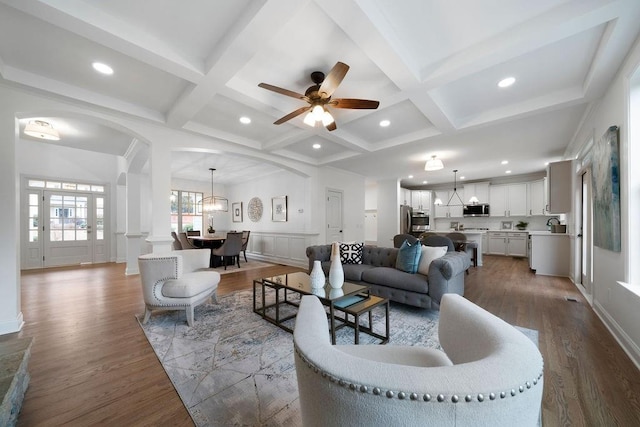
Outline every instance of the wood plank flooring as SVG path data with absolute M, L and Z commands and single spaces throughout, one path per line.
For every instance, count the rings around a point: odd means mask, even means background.
M 79 425 L 192 425 L 191 419 L 133 316 L 144 311 L 138 276 L 124 276 L 124 264 L 104 264 L 72 268 L 61 268 L 22 272 L 22 307 L 26 324 L 19 334 L 0 336 L 0 341 L 16 335 L 35 337 L 30 364 L 31 380 L 18 421 L 18 426 Z M 571 282 L 567 279 L 533 275 L 528 269 L 526 260 L 507 257 L 487 256 L 483 267 L 476 268 L 465 278 L 467 298 L 511 323 L 538 330 L 540 334 L 540 348 L 545 360 L 545 388 L 543 400 L 543 422 L 545 426 L 640 426 L 640 373 L 615 341 Z M 242 289 L 249 289 L 253 279 L 300 270 L 292 267 L 275 266 L 224 275 L 218 291 L 220 295 Z M 578 302 L 567 302 L 564 296 L 573 296 Z

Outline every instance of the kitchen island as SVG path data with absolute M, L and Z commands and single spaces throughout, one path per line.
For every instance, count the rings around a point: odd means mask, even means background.
M 451 231 L 443 231 L 435 230 L 434 233 L 445 236 L 449 233 L 454 232 L 458 232 L 464 234 L 466 237 L 467 241 L 477 243 L 477 266 L 483 266 L 482 254 L 483 250 L 482 243 L 482 238 L 485 231 L 481 230 L 473 230 Z
M 565 233 L 552 233 L 548 231 L 530 231 L 531 251 L 529 262 L 531 270 L 535 270 L 536 274 L 545 275 L 569 277 L 570 273 L 570 235 Z

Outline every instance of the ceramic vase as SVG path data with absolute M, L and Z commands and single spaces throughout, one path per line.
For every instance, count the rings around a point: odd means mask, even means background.
M 335 289 L 342 288 L 344 281 L 344 273 L 340 259 L 339 244 L 335 242 L 332 246 L 331 262 L 329 274 L 329 278 L 330 286 Z
M 310 278 L 311 288 L 314 289 L 323 288 L 325 284 L 325 275 L 322 269 L 321 261 L 315 259 L 312 270 L 310 274 Z

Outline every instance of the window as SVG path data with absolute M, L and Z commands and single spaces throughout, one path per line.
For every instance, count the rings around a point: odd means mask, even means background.
M 171 230 L 177 232 L 184 232 L 192 230 L 198 230 L 203 231 L 203 220 L 202 203 L 203 193 L 178 190 L 172 190 L 171 195 Z

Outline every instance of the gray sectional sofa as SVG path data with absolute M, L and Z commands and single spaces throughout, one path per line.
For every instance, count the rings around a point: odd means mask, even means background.
M 455 251 L 451 243 L 450 247 L 442 236 L 434 236 L 427 238 L 424 243 L 430 246 L 449 246 L 449 250 L 443 257 L 434 260 L 429 267 L 429 272 L 427 276 L 418 273 L 412 274 L 396 269 L 396 259 L 399 249 L 365 245 L 363 251 L 362 264 L 343 264 L 345 281 L 367 285 L 373 294 L 398 302 L 418 307 L 438 309 L 442 296 L 446 293 L 464 294 L 464 273 L 470 266 L 470 260 L 466 253 Z M 328 275 L 330 264 L 331 244 L 307 247 L 306 252 L 309 262 L 309 273 L 315 260 L 320 260 L 325 274 Z

